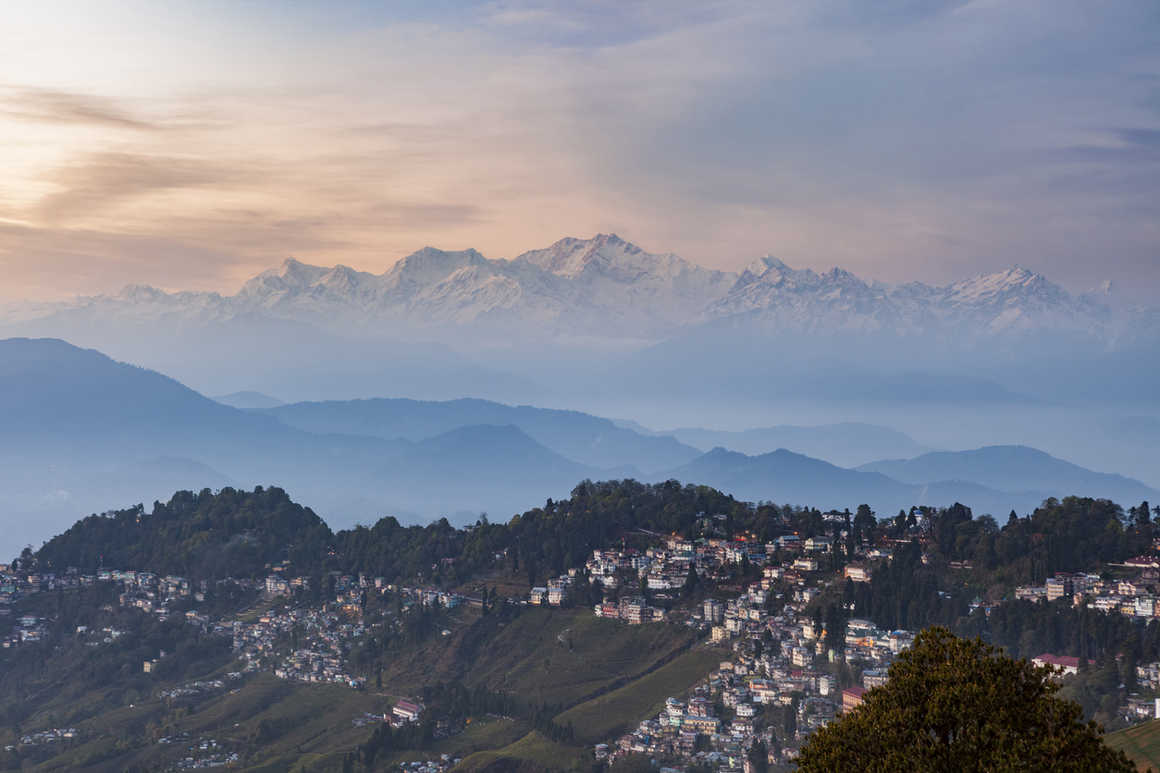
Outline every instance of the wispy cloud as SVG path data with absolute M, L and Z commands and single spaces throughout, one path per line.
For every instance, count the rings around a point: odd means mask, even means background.
M 43 197 L 36 210 L 41 220 L 55 224 L 67 222 L 80 215 L 90 216 L 101 213 L 140 198 L 166 191 L 197 189 L 226 186 L 245 180 L 258 185 L 260 172 L 256 165 L 242 165 L 179 157 L 107 152 L 85 155 L 55 170 L 46 178 L 62 190 Z
M 137 116 L 114 99 L 92 95 L 29 87 L 17 88 L 0 88 L 0 116 L 7 119 L 52 124 L 91 126 L 139 131 L 155 131 L 161 129 L 160 125 Z

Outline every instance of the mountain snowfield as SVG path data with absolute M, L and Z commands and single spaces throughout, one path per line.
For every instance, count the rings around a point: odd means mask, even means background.
M 545 335 L 660 340 L 697 325 L 729 319 L 772 330 L 822 334 L 858 331 L 905 335 L 950 331 L 959 336 L 976 337 L 1043 332 L 1076 334 L 1108 344 L 1155 329 L 1156 313 L 1121 309 L 1097 294 L 1073 295 L 1038 274 L 1017 267 L 939 287 L 915 282 L 897 285 L 866 281 L 838 267 L 824 273 L 794 269 L 772 256 L 756 260 L 739 273 L 708 270 L 672 254 L 651 254 L 611 233 L 587 239 L 568 238 L 509 260 L 487 258 L 475 250 L 445 251 L 428 246 L 408 256 L 380 275 L 342 267 L 313 266 L 291 259 L 250 279 L 235 296 L 204 292 L 166 292 L 147 286 L 129 286 L 118 294 L 79 298 L 68 303 L 25 305 L 0 320 L 25 323 L 39 319 L 211 323 L 247 318 L 289 320 L 328 327 L 378 332 L 421 329 L 480 332 L 517 330 Z

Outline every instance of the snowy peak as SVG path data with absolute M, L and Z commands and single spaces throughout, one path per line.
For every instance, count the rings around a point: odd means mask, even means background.
M 265 273 L 258 276 L 280 280 L 286 287 L 302 288 L 312 285 L 324 276 L 331 270 L 324 267 L 307 264 L 293 258 L 287 258 L 279 269 Z
M 765 280 L 773 284 L 783 280 L 785 276 L 792 274 L 793 270 L 779 259 L 770 256 L 766 256 L 750 262 L 743 270 L 738 279 L 738 284 L 747 284 L 759 280 Z
M 755 278 L 759 277 L 771 270 L 786 271 L 790 270 L 788 266 L 779 259 L 772 256 L 766 256 L 757 259 L 748 264 L 742 272 L 741 277 L 749 276 Z
M 770 256 L 766 256 L 750 263 L 739 276 L 733 287 L 734 291 L 753 285 L 769 288 L 811 287 L 816 285 L 820 278 L 813 270 L 795 270 L 779 259 Z
M 239 311 L 260 309 L 264 310 L 281 309 L 284 315 L 302 314 L 315 317 L 328 313 L 329 307 L 363 308 L 377 296 L 378 278 L 372 274 L 358 271 L 343 265 L 324 267 L 306 264 L 292 258 L 286 260 L 279 268 L 266 271 L 249 280 L 232 300 Z
M 668 288 L 680 294 L 703 294 L 703 303 L 723 294 L 735 279 L 735 275 L 707 269 L 689 262 L 672 253 L 656 254 L 650 253 L 614 234 L 600 234 L 590 239 L 565 238 L 545 249 L 526 252 L 514 259 L 513 264 L 538 268 L 554 276 L 579 282 L 603 282 L 647 288 Z
M 287 258 L 279 268 L 267 270 L 247 281 L 240 292 L 242 296 L 268 298 L 273 295 L 283 295 L 307 289 L 331 270 L 323 267 L 303 263 L 293 258 Z
M 1015 300 L 1037 297 L 1053 300 L 1062 300 L 1067 297 L 1067 293 L 1047 280 L 1041 275 L 1021 267 L 1016 266 L 1004 271 L 982 275 L 950 285 L 946 291 L 947 302 L 987 305 Z
M 315 285 L 337 292 L 352 292 L 361 284 L 364 277 L 370 277 L 371 275 L 358 272 L 351 268 L 340 264 L 335 266 L 323 275 Z
M 170 296 L 165 292 L 149 285 L 139 284 L 131 284 L 125 286 L 115 297 L 119 300 L 129 303 L 154 303 L 165 300 Z
M 516 258 L 515 262 L 532 265 L 558 276 L 575 279 L 590 270 L 605 273 L 621 272 L 630 277 L 643 271 L 659 268 L 680 259 L 670 255 L 652 255 L 614 234 L 600 234 L 591 239 L 585 240 L 568 237 L 558 241 L 548 248 L 524 253 Z
M 882 314 L 889 311 L 880 301 L 885 292 L 879 288 L 873 288 L 849 272 L 836 267 L 820 275 L 809 269 L 795 270 L 776 258 L 765 257 L 749 265 L 738 278 L 727 295 L 709 307 L 705 315 L 715 318 L 737 315 L 758 315 L 781 327 L 801 329 L 868 327 L 878 328 L 883 325 Z
M 446 251 L 428 246 L 405 257 L 383 275 L 388 282 L 403 281 L 413 282 L 424 285 L 436 282 L 457 270 L 466 266 L 485 266 L 491 262 L 473 248 L 459 251 Z

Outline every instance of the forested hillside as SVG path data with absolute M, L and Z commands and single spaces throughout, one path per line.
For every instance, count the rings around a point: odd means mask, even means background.
M 89 572 L 103 567 L 134 568 L 198 578 L 262 576 L 270 565 L 287 559 L 293 563 L 318 564 L 333 536 L 325 523 L 310 510 L 294 502 L 283 489 L 258 487 L 252 493 L 226 488 L 218 492 L 177 492 L 168 503 L 156 502 L 150 512 L 139 506 L 102 515 L 91 515 L 45 544 L 36 556 L 46 569 L 66 570 L 69 566 Z

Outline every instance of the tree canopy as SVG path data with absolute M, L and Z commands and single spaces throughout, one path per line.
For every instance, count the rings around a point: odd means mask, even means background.
M 924 630 L 890 669 L 888 683 L 865 694 L 863 704 L 813 734 L 802 749 L 799 761 L 801 771 L 1013 771 L 1036 770 L 1071 771 L 1134 771 L 1134 767 L 1123 754 L 1108 747 L 1101 741 L 1101 729 L 1093 722 L 1083 723 L 1080 705 L 1055 697 L 1058 686 L 1047 669 L 1005 656 L 982 640 L 961 640 L 942 627 Z
M 293 502 L 283 489 L 257 487 L 251 492 L 226 487 L 215 493 L 206 488 L 200 492 L 178 491 L 168 503 L 155 502 L 150 513 L 141 504 L 128 509 L 85 518 L 45 544 L 36 555 L 42 568 L 60 571 L 72 566 L 89 572 L 97 568 L 142 569 L 199 578 L 265 575 L 267 565 L 288 559 L 295 563 L 317 563 L 333 538 L 330 529 L 314 512 Z

